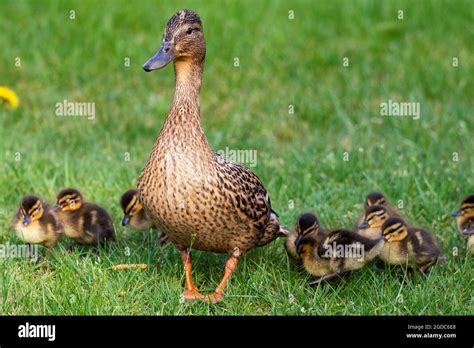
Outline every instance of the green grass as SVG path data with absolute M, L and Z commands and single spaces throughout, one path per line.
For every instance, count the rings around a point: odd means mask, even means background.
M 22 195 L 32 192 L 52 202 L 59 189 L 68 186 L 80 187 L 87 199 L 102 204 L 113 214 L 119 241 L 107 250 L 98 252 L 81 248 L 68 253 L 66 240 L 52 250 L 44 262 L 35 264 L 23 259 L 0 259 L 0 314 L 228 314 L 303 315 L 368 314 L 372 315 L 473 314 L 474 265 L 450 215 L 465 194 L 474 192 L 473 128 L 474 55 L 472 51 L 473 5 L 468 1 L 296 1 L 292 3 L 272 1 L 190 1 L 177 4 L 146 1 L 7 1 L 0 2 L 0 84 L 15 88 L 22 102 L 16 111 L 0 110 L 0 243 L 19 243 L 9 223 Z M 258 151 L 258 165 L 253 169 L 266 185 L 283 225 L 292 226 L 301 211 L 315 210 L 326 227 L 352 226 L 361 209 L 366 192 L 381 189 L 394 202 L 403 201 L 403 211 L 418 224 L 435 233 L 449 260 L 445 266 L 436 266 L 428 277 L 407 278 L 401 269 L 368 267 L 353 274 L 349 279 L 308 289 L 308 276 L 290 266 L 281 240 L 248 253 L 241 261 L 223 302 L 216 305 L 179 303 L 184 278 L 179 255 L 171 245 L 161 248 L 156 245 L 157 233 L 139 233 L 120 227 L 121 212 L 118 201 L 122 192 L 133 187 L 165 118 L 172 98 L 174 82 L 172 67 L 146 75 L 140 67 L 158 48 L 165 23 L 173 13 L 183 7 L 193 8 L 202 16 L 207 43 L 207 55 L 201 102 L 203 127 L 213 149 L 250 149 Z M 214 289 L 222 274 L 226 256 L 194 252 L 194 278 L 204 292 Z M 55 117 L 55 104 L 63 100 L 96 102 L 96 119 Z M 379 116 L 379 103 L 389 100 L 421 102 L 421 119 Z M 148 263 L 148 270 L 112 271 L 111 265 L 130 262 Z M 343 56 L 350 58 L 350 67 L 342 67 Z M 397 10 L 404 9 L 404 20 L 397 20 Z M 76 20 L 68 19 L 70 9 L 76 10 Z M 452 57 L 459 57 L 459 67 L 452 67 Z M 295 20 L 288 20 L 288 10 L 295 11 Z M 15 57 L 21 57 L 21 67 L 14 67 Z M 131 67 L 124 67 L 124 58 L 130 57 Z M 288 105 L 294 105 L 295 114 L 288 114 Z M 235 56 L 240 59 L 240 67 L 233 66 Z M 459 161 L 452 161 L 453 151 L 459 154 Z M 453 256 L 453 248 L 459 248 L 459 256 Z M 349 153 L 349 161 L 342 160 L 345 152 Z M 130 161 L 124 161 L 125 152 L 130 154 Z

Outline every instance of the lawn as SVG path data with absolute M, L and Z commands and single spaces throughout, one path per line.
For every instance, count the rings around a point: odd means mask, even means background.
M 473 119 L 474 59 L 472 48 L 474 7 L 471 1 L 205 1 L 59 1 L 9 0 L 0 3 L 0 83 L 18 92 L 21 105 L 13 111 L 0 107 L 0 243 L 20 243 L 9 224 L 23 194 L 34 193 L 53 203 L 59 189 L 69 186 L 80 188 L 87 199 L 105 206 L 113 216 L 119 241 L 105 251 L 78 247 L 70 252 L 65 239 L 40 263 L 11 258 L 0 259 L 0 314 L 83 315 L 153 314 L 266 315 L 389 315 L 474 314 L 474 259 L 466 255 L 464 239 L 460 236 L 450 215 L 467 193 L 474 193 Z M 302 211 L 316 211 L 324 227 L 351 227 L 362 210 L 365 193 L 380 189 L 411 219 L 436 235 L 449 261 L 434 268 L 428 277 L 408 277 L 398 268 L 368 266 L 345 279 L 313 288 L 306 287 L 310 277 L 290 264 L 281 239 L 248 253 L 241 261 L 221 304 L 180 303 L 184 277 L 178 252 L 169 244 L 162 248 L 157 245 L 158 232 L 137 232 L 121 226 L 120 194 L 134 186 L 169 109 L 174 90 L 173 67 L 147 74 L 140 67 L 160 46 L 163 29 L 170 16 L 183 7 L 196 10 L 202 18 L 207 45 L 206 65 L 201 95 L 202 124 L 213 150 L 251 150 L 257 152 L 257 165 L 252 168 L 264 182 L 282 223 L 291 228 Z M 194 251 L 194 277 L 202 291 L 212 291 L 222 276 L 226 256 Z M 95 118 L 55 116 L 56 105 L 64 100 L 95 103 Z M 387 101 L 420 103 L 420 118 L 381 116 L 380 104 Z M 148 270 L 113 271 L 111 266 L 122 263 L 148 263 Z

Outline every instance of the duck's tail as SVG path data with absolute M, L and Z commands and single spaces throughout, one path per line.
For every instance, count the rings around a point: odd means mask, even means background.
M 262 236 L 258 242 L 257 241 L 257 246 L 263 246 L 271 242 L 279 237 L 285 237 L 290 233 L 287 229 L 281 226 L 278 220 L 277 213 L 271 212 L 270 218 L 264 229 Z

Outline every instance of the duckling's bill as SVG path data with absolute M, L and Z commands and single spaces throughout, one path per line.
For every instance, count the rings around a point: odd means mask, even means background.
M 130 216 L 126 214 L 123 217 L 122 222 L 122 226 L 125 226 L 129 224 L 130 220 Z

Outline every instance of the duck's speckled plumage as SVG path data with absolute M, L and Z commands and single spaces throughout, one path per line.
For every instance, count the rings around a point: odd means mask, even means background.
M 174 66 L 176 78 L 176 85 L 174 99 L 167 118 L 157 139 L 150 156 L 138 180 L 138 190 L 140 199 L 147 213 L 161 231 L 167 234 L 171 242 L 180 250 L 193 249 L 240 255 L 254 247 L 264 245 L 277 238 L 280 227 L 277 216 L 272 210 L 268 194 L 259 178 L 251 171 L 241 164 L 233 162 L 216 154 L 211 150 L 200 123 L 199 95 L 205 55 L 205 44 L 199 17 L 193 11 L 183 10 L 171 18 L 165 31 L 164 40 L 176 42 Z M 185 23 L 197 26 L 201 30 L 192 42 L 181 37 Z

